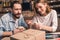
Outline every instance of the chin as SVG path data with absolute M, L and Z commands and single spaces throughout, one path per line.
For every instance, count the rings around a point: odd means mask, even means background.
M 43 14 L 44 14 L 44 12 L 40 13 Z
M 20 18 L 20 16 L 16 16 L 16 18 Z
M 18 19 L 21 17 L 16 17 Z

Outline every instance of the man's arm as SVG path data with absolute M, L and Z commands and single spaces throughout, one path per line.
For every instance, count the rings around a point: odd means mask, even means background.
M 10 36 L 15 34 L 21 32 L 19 29 L 15 29 L 12 31 L 10 31 L 6 32 L 8 31 L 3 32 L 3 35 L 1 36 Z
M 28 26 L 25 21 L 23 17 L 21 20 L 21 26 L 22 26 L 27 29 L 28 27 Z
M 3 35 L 1 36 L 11 36 L 12 34 L 12 32 L 3 32 Z
M 3 21 L 4 20 L 0 19 L 0 36 L 8 36 L 12 35 L 12 32 L 4 32 L 4 28 Z

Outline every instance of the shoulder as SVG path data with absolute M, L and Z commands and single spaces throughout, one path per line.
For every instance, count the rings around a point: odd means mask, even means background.
M 56 10 L 51 10 L 50 15 L 52 18 L 57 18 L 57 14 Z
M 8 17 L 10 13 L 7 13 L 5 14 L 0 18 L 7 17 Z
M 52 8 L 51 13 L 57 13 L 57 11 L 53 9 Z
M 10 13 L 8 13 L 4 14 L 1 18 L 3 20 L 8 20 L 10 17 Z
M 50 11 L 50 15 L 55 16 L 53 15 L 57 15 L 57 11 L 53 9 Z

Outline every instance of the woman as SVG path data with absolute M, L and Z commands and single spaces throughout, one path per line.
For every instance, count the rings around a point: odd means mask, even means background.
M 51 9 L 46 0 L 39 0 L 39 1 L 35 3 L 35 10 L 36 14 L 33 19 L 33 22 L 29 21 L 28 24 L 36 25 L 34 27 L 37 29 L 43 30 L 51 32 L 55 32 L 57 28 L 58 24 L 57 17 L 57 12 L 55 10 Z

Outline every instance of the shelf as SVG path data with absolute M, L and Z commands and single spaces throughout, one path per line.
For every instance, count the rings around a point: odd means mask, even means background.
M 48 3 L 53 3 L 60 2 L 60 0 L 58 1 L 48 1 Z
M 60 5 L 52 5 L 51 8 L 60 8 Z

